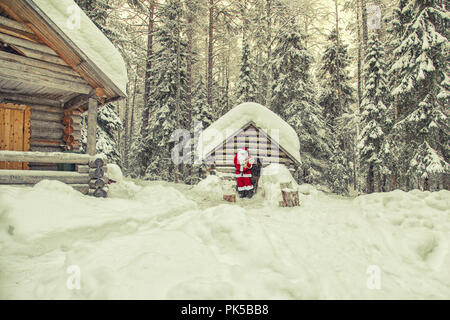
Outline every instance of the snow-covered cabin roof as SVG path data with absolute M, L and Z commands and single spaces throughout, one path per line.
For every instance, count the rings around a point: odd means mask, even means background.
M 94 87 L 106 88 L 108 98 L 112 99 L 126 96 L 126 86 L 128 79 L 126 65 L 122 56 L 118 50 L 77 5 L 73 0 L 21 0 L 16 3 L 22 2 L 27 5 L 26 9 L 30 8 L 41 17 L 50 28 L 63 40 L 64 46 L 61 41 L 50 36 L 46 39 L 50 47 L 60 53 L 70 47 L 82 61 L 75 69 Z M 32 13 L 23 11 L 24 18 L 32 17 Z M 63 57 L 65 61 L 76 58 L 69 55 L 68 57 Z M 38 30 L 41 25 L 36 25 L 33 30 Z M 22 15 L 21 11 L 18 15 Z
M 270 136 L 272 140 L 276 142 L 292 156 L 296 160 L 300 163 L 300 143 L 297 134 L 293 128 L 276 114 L 266 107 L 257 103 L 247 102 L 236 106 L 212 124 L 200 134 L 197 147 L 197 153 L 204 159 L 217 147 L 225 140 L 241 129 L 249 123 L 253 123 Z

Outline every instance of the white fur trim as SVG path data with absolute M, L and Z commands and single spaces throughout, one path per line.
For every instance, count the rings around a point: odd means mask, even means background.
M 238 187 L 238 191 L 248 191 L 253 189 L 253 186 L 246 186 L 242 187 Z

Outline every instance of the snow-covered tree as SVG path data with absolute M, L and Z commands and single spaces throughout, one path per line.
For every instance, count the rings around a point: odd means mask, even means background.
M 249 44 L 246 38 L 244 38 L 243 41 L 242 56 L 240 73 L 238 82 L 236 86 L 237 88 L 236 102 L 239 104 L 243 102 L 251 102 L 256 100 L 256 83 L 254 79 L 252 70 Z
M 326 168 L 317 166 L 322 160 L 329 159 L 331 152 L 326 140 L 328 131 L 322 115 L 323 111 L 317 100 L 315 91 L 317 88 L 312 78 L 310 69 L 313 59 L 303 44 L 304 38 L 297 30 L 297 25 L 293 21 L 288 29 L 280 34 L 273 55 L 274 59 L 272 64 L 273 84 L 273 97 L 270 104 L 273 111 L 277 113 L 296 130 L 301 144 L 301 154 L 303 163 L 297 178 L 309 183 L 323 183 L 323 173 Z
M 215 120 L 215 116 L 213 111 L 208 104 L 206 86 L 202 78 L 200 78 L 195 87 L 193 93 L 192 112 L 192 121 L 200 121 L 205 129 Z
M 374 173 L 381 175 L 382 169 L 381 149 L 389 123 L 387 123 L 387 109 L 388 93 L 385 66 L 385 57 L 382 43 L 381 43 L 377 34 L 373 33 L 368 41 L 367 52 L 364 65 L 364 72 L 366 80 L 361 106 L 361 124 L 362 128 L 359 138 L 359 148 L 361 165 L 361 169 L 367 173 L 367 192 L 374 192 Z
M 347 47 L 339 36 L 335 28 L 328 37 L 328 44 L 322 57 L 320 72 L 322 91 L 320 95 L 319 102 L 323 109 L 325 119 L 328 126 L 331 131 L 331 136 L 338 141 L 333 148 L 334 157 L 331 158 L 332 162 L 328 175 L 329 185 L 339 186 L 339 182 L 335 182 L 333 179 L 350 176 L 350 163 L 353 159 L 354 133 L 344 129 L 342 122 L 342 118 L 345 114 L 349 115 L 351 104 L 355 102 L 353 89 L 350 85 L 350 77 L 347 69 L 350 63 Z M 348 189 L 348 185 L 343 185 L 339 188 L 344 192 Z M 344 184 L 350 180 L 342 178 L 341 183 Z M 345 160 L 344 164 L 340 163 L 341 155 Z M 337 173 L 337 170 L 343 170 L 346 172 Z
M 328 43 L 322 58 L 320 74 L 325 89 L 320 98 L 320 102 L 324 109 L 324 115 L 328 123 L 336 133 L 337 127 L 337 119 L 349 110 L 350 105 L 355 102 L 353 89 L 350 85 L 350 77 L 347 69 L 351 60 L 348 53 L 347 46 L 343 43 L 341 38 L 338 42 L 338 36 L 335 28 L 328 37 Z
M 391 138 L 399 141 L 401 146 L 400 166 L 404 175 L 415 178 L 424 182 L 423 189 L 429 189 L 429 179 L 434 178 L 437 183 L 439 177 L 448 177 L 449 171 L 449 132 L 448 113 L 450 83 L 449 55 L 448 27 L 450 19 L 444 1 L 432 0 L 414 0 L 413 5 L 413 19 L 405 28 L 401 41 L 394 51 L 396 60 L 392 67 L 392 73 L 397 77 L 396 85 L 393 89 L 393 93 L 397 101 L 398 120 L 393 127 Z
M 148 136 L 143 138 L 145 145 L 144 149 L 149 161 L 143 164 L 146 168 L 145 177 L 151 179 L 174 180 L 176 168 L 171 157 L 171 152 L 176 142 L 172 140 L 172 135 L 176 130 L 187 126 L 184 122 L 188 117 L 186 116 L 184 87 L 186 79 L 186 43 L 181 36 L 181 26 L 182 9 L 175 0 L 170 0 L 162 4 L 159 13 L 159 22 L 155 29 L 154 40 L 160 44 L 154 54 L 154 60 L 150 78 L 152 82 L 148 105 L 150 112 L 148 131 Z
M 106 105 L 99 107 L 97 117 L 96 148 L 97 153 L 102 153 L 106 155 L 108 159 L 108 162 L 115 163 L 121 166 L 121 158 L 116 139 L 118 132 L 123 129 L 122 123 L 113 105 L 111 104 L 106 104 Z M 81 140 L 82 146 L 82 150 L 85 151 L 87 144 L 87 113 L 85 113 L 82 118 L 82 136 Z

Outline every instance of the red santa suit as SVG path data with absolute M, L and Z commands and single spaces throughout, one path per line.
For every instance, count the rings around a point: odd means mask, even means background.
M 236 177 L 238 189 L 239 192 L 244 191 L 252 190 L 253 186 L 251 182 L 251 170 L 252 164 L 248 152 L 246 148 L 241 148 L 235 156 L 234 159 L 234 164 L 236 168 Z

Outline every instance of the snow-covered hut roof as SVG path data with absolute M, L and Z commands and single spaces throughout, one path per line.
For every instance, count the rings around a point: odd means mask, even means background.
M 73 0 L 23 0 L 29 5 L 58 33 L 83 59 L 94 72 L 99 75 L 102 80 L 106 80 L 118 98 L 126 96 L 126 86 L 128 79 L 126 65 L 122 56 L 118 50 L 77 5 Z
M 236 106 L 212 124 L 200 134 L 197 147 L 197 153 L 204 159 L 217 147 L 226 139 L 230 137 L 249 123 L 253 123 L 270 136 L 272 140 L 276 142 L 296 160 L 300 163 L 300 143 L 297 134 L 293 128 L 276 114 L 266 107 L 257 103 L 247 102 Z

